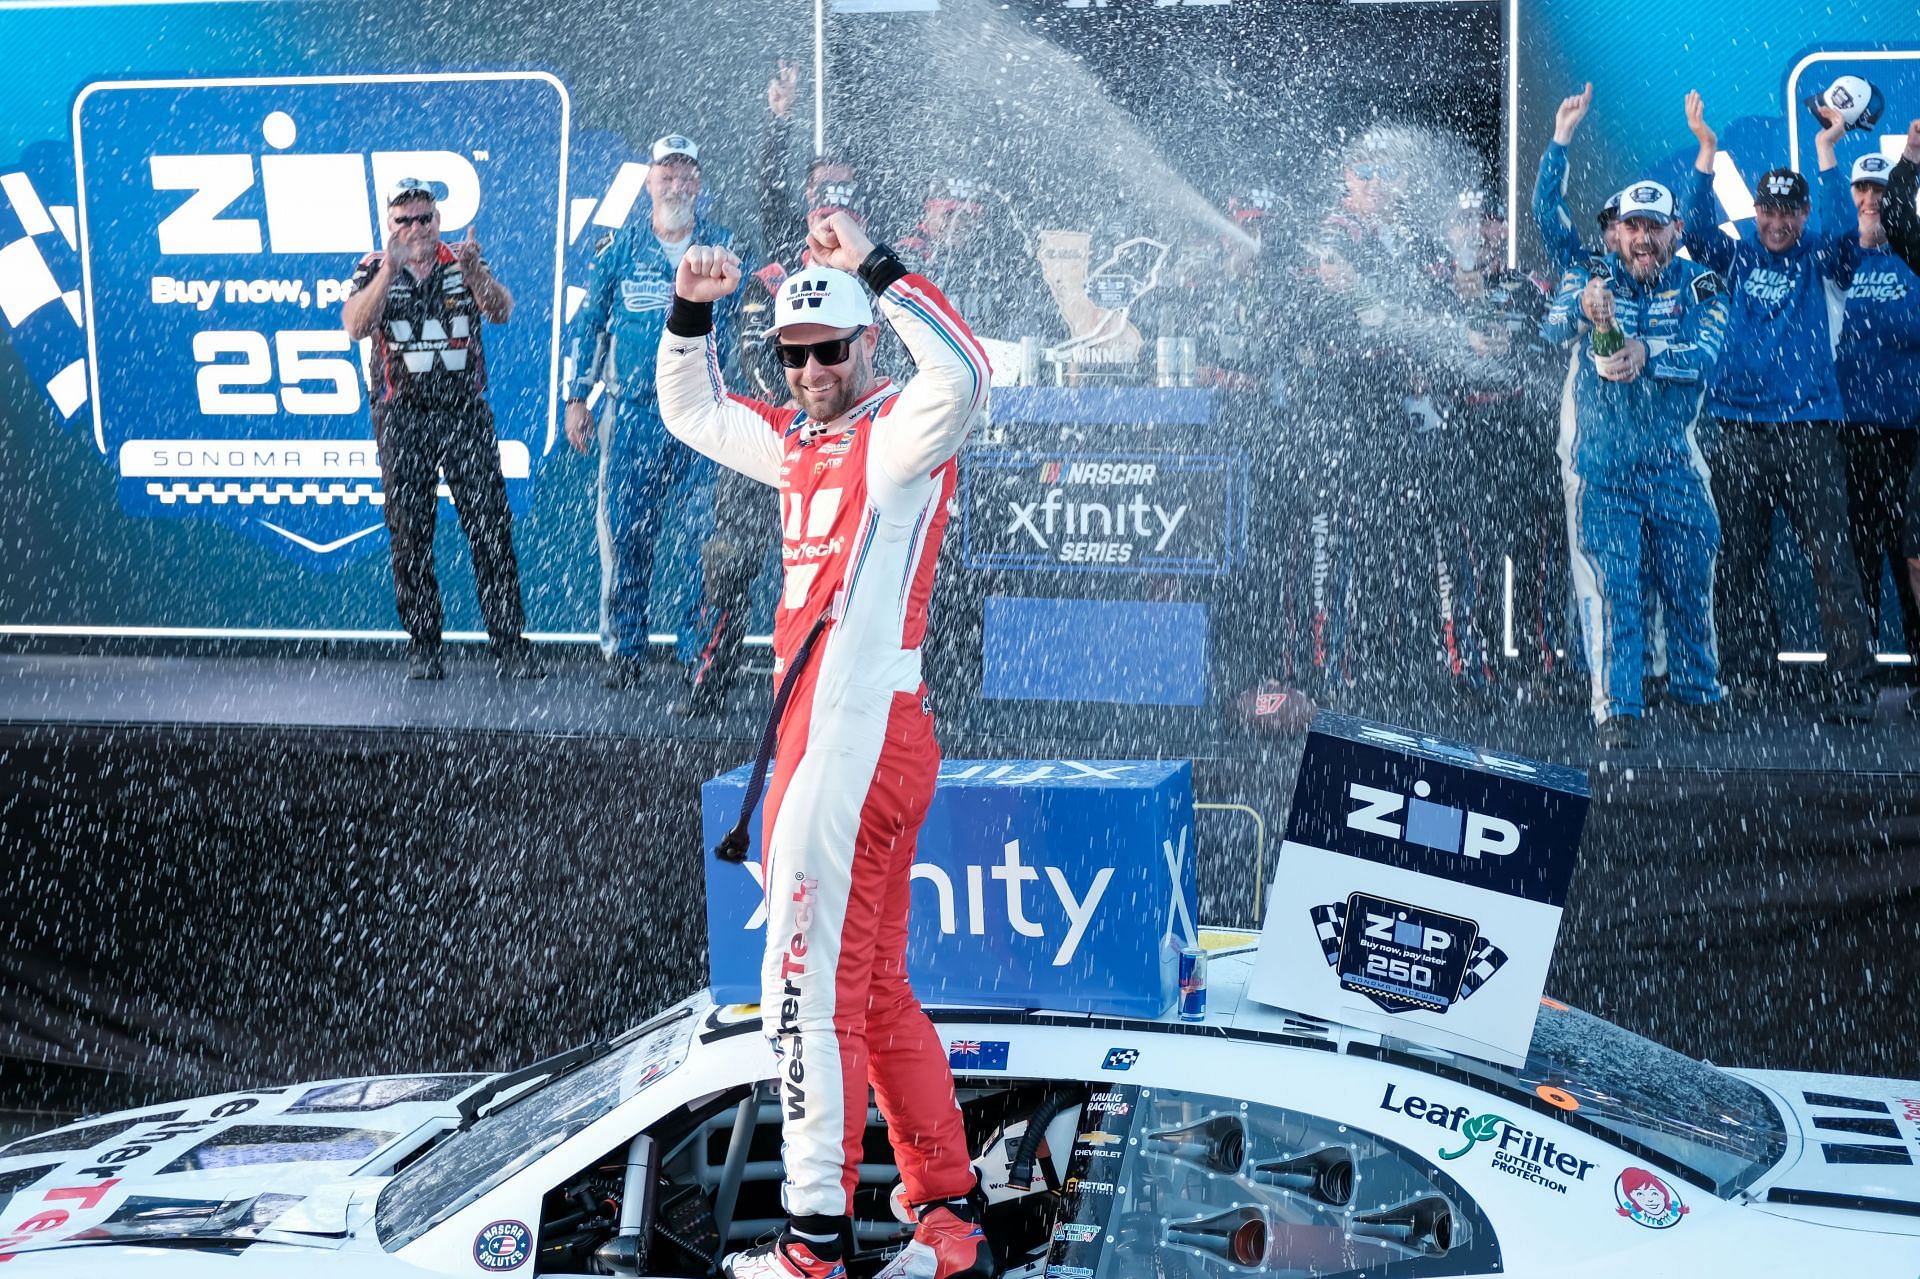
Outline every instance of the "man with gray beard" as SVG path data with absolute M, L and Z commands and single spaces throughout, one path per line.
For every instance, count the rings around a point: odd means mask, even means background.
M 610 688 L 628 688 L 640 681 L 651 629 L 676 633 L 683 658 L 696 652 L 699 582 L 688 582 L 664 617 L 649 613 L 656 545 L 685 543 L 690 575 L 693 553 L 712 526 L 714 465 L 673 442 L 660 418 L 653 383 L 654 359 L 671 299 L 675 271 L 691 245 L 707 245 L 746 255 L 731 231 L 708 220 L 697 208 L 702 184 L 697 145 L 685 136 L 670 134 L 654 142 L 646 182 L 648 201 L 626 225 L 603 241 L 595 254 L 583 302 L 566 330 L 566 433 L 571 446 L 583 455 L 599 444 L 596 525 L 602 572 L 600 635 L 610 667 L 605 682 Z M 714 307 L 719 351 L 730 352 L 737 293 Z M 596 414 L 589 409 L 588 396 L 597 382 L 605 389 Z

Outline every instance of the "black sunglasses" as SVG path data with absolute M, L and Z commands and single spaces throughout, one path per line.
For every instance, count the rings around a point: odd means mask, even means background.
M 775 343 L 776 356 L 783 368 L 796 370 L 804 368 L 810 356 L 823 366 L 835 366 L 843 363 L 849 358 L 853 343 L 864 331 L 864 325 L 847 336 L 809 344 Z
M 435 214 L 430 212 L 408 215 L 396 215 L 393 220 L 397 226 L 420 225 L 425 225 L 432 221 Z

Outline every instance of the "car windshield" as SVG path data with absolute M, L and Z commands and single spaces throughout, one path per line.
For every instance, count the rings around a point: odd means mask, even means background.
M 1583 1121 L 1658 1153 L 1699 1177 L 1724 1199 L 1732 1197 L 1777 1163 L 1787 1143 L 1778 1111 L 1756 1087 L 1732 1075 L 1580 1011 L 1543 1000 L 1526 1064 L 1516 1069 L 1445 1053 L 1451 1064 L 1479 1077 L 1542 1097 Z M 1389 1039 L 1389 1047 L 1424 1057 L 1436 1056 L 1432 1050 Z
M 396 1176 L 380 1193 L 375 1218 L 376 1234 L 387 1251 L 398 1250 L 441 1221 L 481 1197 L 680 1065 L 696 1022 L 690 1002 L 663 1014 L 653 1025 L 601 1057 L 513 1099 L 464 1130 L 453 1133 Z

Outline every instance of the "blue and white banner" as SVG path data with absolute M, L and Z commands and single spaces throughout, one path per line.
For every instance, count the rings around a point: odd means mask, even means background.
M 1570 768 L 1487 752 L 1390 726 L 1323 712 L 1309 737 L 1270 894 L 1260 954 L 1248 994 L 1261 1002 L 1508 1064 L 1524 1061 L 1546 981 L 1589 799 L 1585 774 Z
M 341 329 L 340 306 L 355 265 L 383 240 L 383 192 L 399 177 L 421 178 L 442 188 L 442 234 L 456 241 L 472 229 L 495 273 L 516 295 L 512 321 L 486 330 L 489 386 L 511 505 L 524 513 L 537 465 L 554 444 L 569 107 L 561 82 L 538 71 L 95 82 L 82 90 L 72 110 L 94 441 L 116 468 L 122 508 L 135 515 L 218 519 L 317 568 L 383 549 L 378 464 L 368 425 L 363 355 Z
M 1186 761 L 944 761 L 913 864 L 908 964 L 915 991 L 924 1002 L 1011 1008 L 1041 1008 L 1146 1017 L 1164 1014 L 1177 995 L 1177 954 L 1197 941 L 1194 914 L 1197 904 L 1191 765 Z M 741 866 L 705 858 L 711 987 L 718 1002 L 758 1003 L 765 937 L 765 893 L 760 862 L 760 815 L 755 812 L 749 861 Z M 736 821 L 749 773 L 743 765 L 702 787 L 703 839 L 709 851 Z

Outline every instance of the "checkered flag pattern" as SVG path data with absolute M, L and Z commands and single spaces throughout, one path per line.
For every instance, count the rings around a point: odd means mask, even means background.
M 1471 996 L 1493 976 L 1507 961 L 1506 953 L 1483 938 L 1478 940 L 1460 984 L 1459 998 L 1463 1000 Z
M 1326 960 L 1330 967 L 1337 965 L 1345 924 L 1346 904 L 1341 902 L 1311 908 L 1310 913 Z
M 9 341 L 32 377 L 43 389 L 64 420 L 70 420 L 87 401 L 86 350 L 80 294 L 71 284 L 77 282 L 78 263 L 71 208 L 48 208 L 25 171 L 0 172 L 0 320 L 4 320 Z

